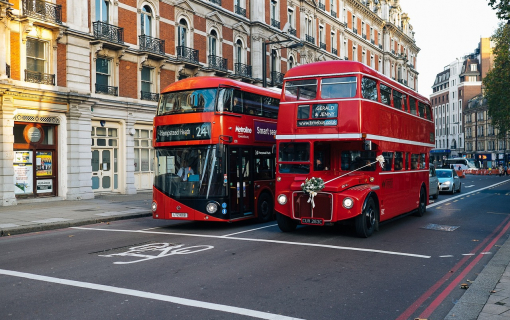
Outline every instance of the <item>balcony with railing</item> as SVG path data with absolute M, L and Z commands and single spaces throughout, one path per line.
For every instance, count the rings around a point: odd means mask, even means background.
M 182 61 L 189 62 L 193 64 L 199 64 L 199 50 L 194 49 L 183 46 L 177 46 L 177 58 Z
M 8 64 L 6 64 L 6 74 L 9 79 L 11 76 L 11 66 Z
M 291 27 L 289 29 L 289 34 L 294 35 L 292 36 L 297 36 L 297 30 Z
M 123 45 L 124 43 L 123 37 L 124 33 L 124 29 L 101 21 L 94 21 L 93 24 L 93 30 L 95 39 L 100 40 L 109 41 L 107 42 Z
M 276 19 L 271 18 L 271 26 L 276 28 L 280 29 L 280 21 L 274 20 Z
M 366 34 L 362 34 L 363 39 L 367 40 L 367 35 Z
M 242 77 L 249 78 L 253 77 L 252 76 L 252 66 L 241 63 L 235 63 L 234 68 L 235 75 Z
M 155 101 L 155 102 L 159 101 L 159 93 L 155 93 L 143 91 L 141 91 L 141 99 L 144 100 L 151 101 Z
M 235 5 L 235 13 L 240 15 L 246 17 L 246 9 L 241 7 L 237 5 Z
M 305 40 L 310 43 L 315 44 L 315 38 L 307 34 L 305 36 Z
M 326 49 L 326 43 L 320 42 L 319 44 L 321 49 L 327 50 Z
M 58 24 L 62 24 L 62 6 L 45 1 L 39 0 L 23 0 L 22 5 L 23 11 L 23 15 L 32 18 L 40 20 Z
M 145 35 L 140 35 L 139 38 L 139 45 L 140 51 L 143 51 L 155 54 L 164 56 L 165 54 L 165 40 L 163 40 Z
M 118 96 L 118 87 L 105 85 L 99 84 L 95 84 L 95 93 L 105 94 L 109 95 Z
M 358 34 L 357 28 L 354 28 L 353 26 L 353 32 L 356 34 Z
M 374 46 L 375 44 L 375 40 L 373 39 L 371 39 L 371 42 Z
M 332 48 L 332 54 L 337 55 L 338 55 L 337 49 L 336 48 Z
M 226 72 L 228 70 L 228 66 L 227 64 L 228 60 L 225 58 L 220 57 L 215 55 L 209 55 L 208 57 L 208 61 L 209 67 L 217 70 Z
M 331 16 L 334 16 L 332 17 L 337 18 L 337 13 L 333 10 L 331 10 Z
M 55 84 L 55 75 L 53 74 L 42 73 L 40 72 L 28 70 L 25 69 L 25 77 L 24 81 L 27 82 L 42 84 L 50 85 L 54 86 Z
M 221 6 L 221 0 L 210 0 L 210 2 L 215 4 L 219 6 Z
M 280 72 L 274 71 L 272 71 L 271 74 L 271 85 L 274 86 L 281 86 L 283 83 L 284 74 Z
M 321 2 L 319 2 L 318 6 L 320 7 L 318 8 L 325 11 L 325 4 Z

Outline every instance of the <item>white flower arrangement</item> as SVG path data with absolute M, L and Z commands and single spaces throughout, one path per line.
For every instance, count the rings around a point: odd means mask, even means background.
M 315 206 L 313 199 L 317 194 L 317 192 L 320 192 L 325 186 L 325 184 L 322 178 L 317 178 L 313 177 L 309 179 L 306 179 L 304 183 L 301 184 L 301 189 L 306 193 L 308 193 L 309 197 L 308 203 L 310 203 L 311 202 L 313 209 Z

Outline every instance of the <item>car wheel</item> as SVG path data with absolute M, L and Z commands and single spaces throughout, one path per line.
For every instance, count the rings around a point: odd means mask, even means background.
M 453 195 L 455 192 L 455 186 L 453 183 L 452 188 L 452 189 L 450 193 Z
M 363 207 L 362 213 L 355 218 L 355 225 L 356 233 L 359 237 L 366 238 L 371 236 L 375 230 L 378 222 L 378 212 L 373 197 L 370 197 L 367 201 L 364 208 Z
M 279 227 L 282 232 L 290 232 L 295 230 L 298 222 L 278 212 L 276 214 L 277 222 Z
M 268 222 L 272 220 L 273 214 L 273 202 L 271 201 L 271 197 L 268 193 L 264 193 L 259 197 L 257 205 L 257 221 L 263 223 Z
M 433 199 L 437 199 L 439 194 L 439 184 L 437 187 L 436 194 L 432 196 Z
M 425 188 L 422 187 L 420 193 L 418 209 L 416 211 L 415 215 L 421 217 L 425 214 L 426 210 L 426 193 Z

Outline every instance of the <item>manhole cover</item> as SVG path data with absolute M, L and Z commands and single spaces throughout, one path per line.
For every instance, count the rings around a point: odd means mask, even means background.
M 442 231 L 453 231 L 460 227 L 458 226 L 453 226 L 434 224 L 429 224 L 421 228 L 425 229 Z

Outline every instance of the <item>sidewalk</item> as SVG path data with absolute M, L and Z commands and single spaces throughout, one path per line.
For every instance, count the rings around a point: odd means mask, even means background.
M 98 195 L 93 200 L 63 201 L 58 198 L 44 199 L 40 202 L 36 202 L 24 200 L 19 201 L 17 206 L 7 207 L 0 207 L 0 242 L 3 237 L 11 235 L 63 228 L 117 220 L 151 216 L 151 208 L 152 192 L 144 192 L 133 195 Z M 445 319 L 450 320 L 510 320 L 510 240 L 506 240 L 504 244 L 493 257 L 455 305 Z

